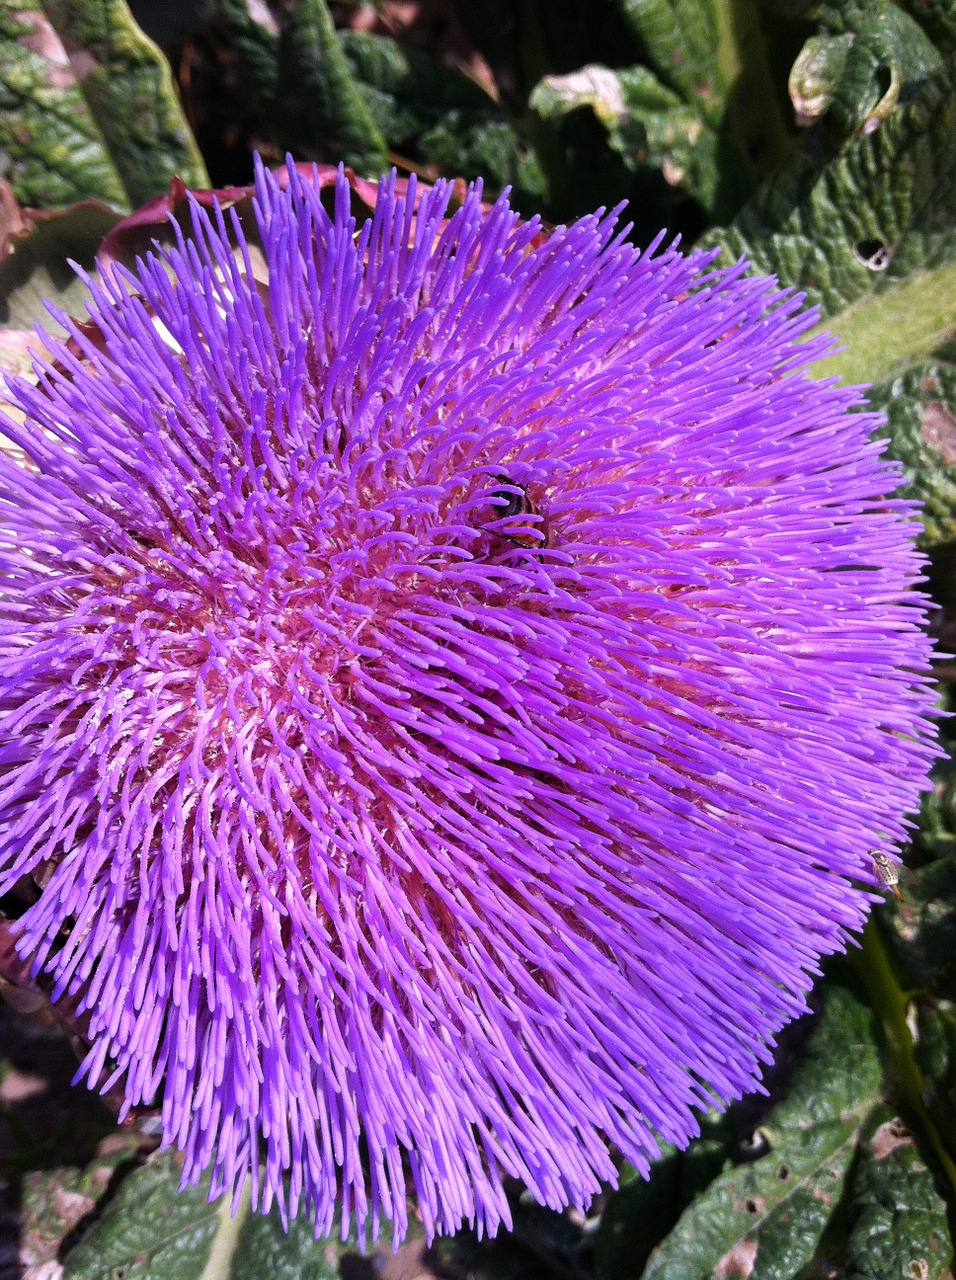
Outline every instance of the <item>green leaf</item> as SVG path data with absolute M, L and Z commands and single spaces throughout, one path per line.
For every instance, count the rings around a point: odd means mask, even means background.
M 420 136 L 417 149 L 425 162 L 438 165 L 445 176 L 480 175 L 485 177 L 489 196 L 507 185 L 514 187 L 516 201 L 521 201 L 522 212 L 529 213 L 527 201 L 541 198 L 546 190 L 546 180 L 535 152 L 522 141 L 515 128 L 506 119 L 486 120 L 468 124 L 457 112 L 449 112 L 441 121 Z
M 477 83 L 423 51 L 384 36 L 344 30 L 337 33 L 339 43 L 354 78 L 362 88 L 373 88 L 416 118 L 419 125 L 452 109 L 481 112 L 494 108 L 494 102 Z
M 94 118 L 125 189 L 129 204 L 134 208 L 167 190 L 171 179 L 177 175 L 189 186 L 203 188 L 211 185 L 202 160 L 180 106 L 168 64 L 160 51 L 135 23 L 124 0 L 41 0 L 46 14 L 65 45 L 81 91 Z
M 354 1238 L 315 1241 L 310 1223 L 297 1219 L 286 1233 L 276 1211 L 266 1215 L 251 1213 L 247 1194 L 243 1196 L 233 1217 L 228 1195 L 211 1204 L 207 1199 L 208 1178 L 201 1187 L 177 1191 L 181 1168 L 173 1153 L 161 1153 L 127 1176 L 100 1216 L 65 1259 L 63 1280 L 265 1280 L 337 1280 L 341 1253 L 356 1250 Z
M 24 12 L 10 0 L 0 0 L 0 144 L 12 157 L 11 181 L 18 197 L 24 204 L 47 209 L 63 207 L 84 198 L 99 198 L 118 209 L 128 209 L 162 193 L 175 173 L 194 186 L 209 186 L 208 177 L 181 110 L 165 58 L 134 24 L 124 0 L 41 0 L 42 8 Z
M 316 1240 L 312 1226 L 307 1220 L 297 1219 L 285 1229 L 276 1213 L 265 1216 L 253 1214 L 246 1217 L 241 1229 L 232 1262 L 227 1274 L 231 1280 L 339 1280 L 339 1260 L 344 1251 L 354 1251 L 356 1247 L 354 1237 L 343 1244 L 337 1235 L 329 1240 Z
M 278 80 L 281 90 L 281 106 L 291 146 L 298 136 L 308 156 L 325 161 L 342 161 L 363 175 L 376 176 L 388 167 L 386 143 L 357 87 L 338 40 L 332 19 L 324 0 L 291 0 L 281 22 Z
M 199 1280 L 215 1247 L 220 1255 L 235 1248 L 242 1220 L 229 1217 L 229 1198 L 210 1204 L 202 1190 L 191 1188 L 177 1194 L 180 1170 L 174 1155 L 165 1152 L 152 1158 L 145 1166 L 129 1174 L 101 1216 L 64 1260 L 64 1280 Z M 219 1273 L 227 1277 L 228 1269 Z
M 899 375 L 876 384 L 867 392 L 871 405 L 887 414 L 887 426 L 877 433 L 889 440 L 888 455 L 902 463 L 906 482 L 898 496 L 916 499 L 923 503 L 924 545 L 931 545 L 956 540 L 956 365 L 939 360 L 920 363 Z
M 889 927 L 894 959 L 906 990 L 945 994 L 956 989 L 956 858 L 946 856 L 907 874 L 903 885 L 904 899 L 903 903 L 889 902 L 881 909 L 881 918 Z
M 719 12 L 722 6 L 708 0 L 618 0 L 618 4 L 632 29 L 646 50 L 651 65 L 661 80 L 685 100 L 699 99 L 715 121 L 719 118 L 721 104 L 726 87 L 726 69 L 721 67 Z
M 941 62 L 941 55 L 915 19 L 904 12 L 893 0 L 855 0 L 825 7 L 821 16 L 825 34 L 810 38 L 794 64 L 789 86 L 798 121 L 808 124 L 831 108 L 838 128 L 843 132 L 875 130 L 900 101 L 911 95 Z
M 20 1261 L 28 1267 L 39 1268 L 56 1260 L 64 1239 L 92 1212 L 118 1170 L 134 1157 L 138 1137 L 129 1133 L 118 1133 L 104 1141 L 96 1158 L 84 1168 L 59 1168 L 28 1173 L 24 1179 L 21 1209 L 21 1230 Z
M 897 107 L 875 131 L 857 137 L 820 170 L 807 163 L 768 184 L 728 228 L 704 239 L 722 247 L 729 260 L 746 253 L 756 271 L 777 275 L 782 284 L 799 288 L 822 309 L 826 326 L 847 349 L 816 364 L 819 376 L 839 375 L 854 383 L 884 377 L 928 356 L 956 329 L 956 226 L 950 214 L 956 189 L 956 96 L 951 72 L 934 73 L 912 104 Z
M 848 1280 L 941 1280 L 947 1273 L 953 1256 L 947 1225 L 946 1202 L 937 1192 L 932 1174 L 905 1129 L 896 1120 L 880 1125 L 865 1149 L 853 1181 L 850 1211 L 851 1224 L 844 1252 L 842 1277 Z
M 279 95 L 279 57 L 280 39 L 278 26 L 265 6 L 250 0 L 214 0 L 213 10 L 225 33 L 228 45 L 240 61 L 246 82 L 255 105 L 264 117 L 273 117 Z
M 835 36 L 813 36 L 806 41 L 792 67 L 788 81 L 788 89 L 797 121 L 801 126 L 808 126 L 824 115 L 831 105 L 839 89 L 842 76 L 855 39 L 851 32 Z
M 792 140 L 779 108 L 768 50 L 759 16 L 749 0 L 619 0 L 619 5 L 640 40 L 648 63 L 616 70 L 593 61 L 568 74 L 546 75 L 533 90 L 528 104 L 545 119 L 553 120 L 589 105 L 608 133 L 611 146 L 646 182 L 648 169 L 658 171 L 668 185 L 679 188 L 698 203 L 710 219 L 729 219 L 752 192 L 758 179 L 791 151 Z
M 722 171 L 718 164 L 718 136 L 698 108 L 685 102 L 676 92 L 666 87 L 646 68 L 640 66 L 618 71 L 591 64 L 569 75 L 545 77 L 532 93 L 528 104 L 545 119 L 556 119 L 584 106 L 589 106 L 607 130 L 611 147 L 622 156 L 629 169 L 639 170 L 647 165 L 661 171 L 668 184 L 681 187 L 707 210 L 713 211 Z
M 833 988 L 785 1099 L 772 1110 L 758 1132 L 770 1150 L 758 1160 L 736 1168 L 718 1178 L 684 1213 L 675 1229 L 651 1258 L 643 1280 L 709 1280 L 716 1270 L 722 1276 L 747 1275 L 753 1280 L 793 1276 L 812 1258 L 843 1189 L 862 1122 L 879 1100 L 881 1077 L 870 1011 L 844 988 Z
M 87 269 L 92 269 L 97 251 L 106 235 L 119 221 L 119 215 L 98 202 L 85 201 L 62 211 L 45 215 L 34 220 L 28 233 L 13 239 L 11 252 L 0 260 L 0 329 L 30 330 L 37 321 L 51 331 L 60 332 L 44 305 L 49 300 L 73 316 L 82 318 L 89 291 L 69 264 L 71 258 Z M 40 346 L 35 334 L 31 334 L 33 346 Z
M 494 190 L 511 184 L 522 195 L 540 195 L 545 184 L 533 153 L 500 108 L 478 84 L 424 52 L 382 36 L 340 30 L 337 37 L 357 87 L 390 150 L 405 154 L 424 166 L 436 166 L 445 176 L 482 176 Z
M 47 18 L 38 7 L 30 8 L 15 0 L 0 0 L 0 149 L 10 157 L 9 179 L 19 200 L 29 206 L 48 209 L 62 207 L 87 198 L 99 198 L 118 208 L 127 207 L 123 184 L 94 119 L 82 95 L 65 49 Z
M 632 0 L 617 1 L 643 46 L 655 75 L 701 115 L 720 140 L 719 176 L 713 182 L 727 185 L 722 209 L 731 206 L 731 193 L 749 193 L 755 182 L 788 156 L 793 143 L 782 115 L 763 26 L 754 0 Z
M 900 0 L 901 7 L 917 20 L 944 57 L 956 52 L 956 9 L 950 0 Z

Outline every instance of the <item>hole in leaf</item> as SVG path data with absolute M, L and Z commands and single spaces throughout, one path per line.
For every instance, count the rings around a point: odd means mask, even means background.
M 856 260 L 869 269 L 875 271 L 884 271 L 889 264 L 890 258 L 889 249 L 883 241 L 873 238 L 865 238 L 853 243 L 853 253 Z
M 791 1171 L 786 1164 L 781 1164 L 777 1172 L 777 1178 L 781 1181 L 785 1181 L 789 1179 Z

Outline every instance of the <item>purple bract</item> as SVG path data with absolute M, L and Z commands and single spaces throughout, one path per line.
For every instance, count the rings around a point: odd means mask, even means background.
M 129 1105 L 148 1104 L 162 1084 L 164 1141 L 185 1151 L 184 1178 L 236 1193 L 252 1172 L 254 1202 L 309 1214 L 324 1232 L 335 1216 L 405 1234 L 409 1183 L 428 1234 L 469 1221 L 490 1232 L 509 1217 L 502 1176 L 519 1177 L 541 1203 L 582 1207 L 615 1169 L 608 1142 L 643 1170 L 662 1139 L 683 1145 L 696 1130 L 694 1114 L 754 1087 L 777 1029 L 799 1012 L 820 955 L 841 947 L 872 901 L 874 852 L 894 853 L 932 755 L 912 505 L 891 499 L 900 474 L 882 459 L 858 393 L 804 375 L 828 340 L 799 341 L 815 319 L 772 283 L 658 246 L 641 256 L 602 214 L 545 235 L 499 200 L 489 212 L 474 189 L 446 222 L 449 188 L 381 187 L 373 216 L 357 229 L 343 177 L 328 216 L 315 183 L 291 171 L 287 187 L 260 171 L 256 209 L 263 247 L 247 253 L 235 218 L 197 206 L 177 245 L 95 284 L 91 320 L 9 391 L 24 420 L 4 427 L 15 448 L 3 455 L 0 891 L 31 875 L 43 890 L 19 921 L 19 945 L 89 1016 L 88 1082 L 121 1084 Z

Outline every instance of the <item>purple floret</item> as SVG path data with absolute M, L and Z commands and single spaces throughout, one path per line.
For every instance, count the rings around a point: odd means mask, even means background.
M 12 380 L 2 487 L 0 892 L 33 875 L 43 890 L 19 921 L 19 948 L 87 1013 L 92 1047 L 82 1069 L 90 1086 L 121 1085 L 129 1107 L 162 1096 L 163 1140 L 185 1152 L 184 1179 L 237 1194 L 251 1174 L 254 1204 L 307 1214 L 324 1233 L 335 1216 L 404 1236 L 410 1185 L 427 1233 L 508 1222 L 503 1177 L 518 1177 L 542 1204 L 581 1207 L 615 1172 L 609 1142 L 643 1171 L 663 1140 L 682 1145 L 698 1130 L 695 1114 L 754 1088 L 780 1026 L 801 1012 L 820 956 L 842 947 L 875 896 L 874 853 L 894 856 L 933 753 L 913 507 L 890 496 L 900 481 L 854 391 L 806 376 L 828 339 L 801 341 L 816 318 L 773 284 L 660 245 L 641 255 L 601 213 L 549 234 L 474 190 L 446 222 L 450 185 L 403 197 L 384 180 L 373 217 L 357 230 L 344 177 L 330 218 L 311 180 L 290 171 L 287 188 L 260 170 L 256 206 L 264 260 L 244 246 L 237 219 L 196 207 L 174 246 L 94 284 L 91 320 L 37 363 L 38 385 Z

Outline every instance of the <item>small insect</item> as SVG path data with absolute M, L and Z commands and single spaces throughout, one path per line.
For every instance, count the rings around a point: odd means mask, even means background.
M 492 494 L 492 500 L 496 521 L 530 516 L 536 518 L 533 523 L 536 527 L 540 522 L 540 514 L 529 496 L 525 487 L 502 473 L 495 477 L 503 487 Z M 543 544 L 541 536 L 528 526 L 511 531 L 497 530 L 500 536 L 518 545 L 529 548 L 540 548 Z
M 878 879 L 883 887 L 892 891 L 898 901 L 903 902 L 903 896 L 898 886 L 899 878 L 898 868 L 883 854 L 874 854 L 873 859 L 874 866 Z

